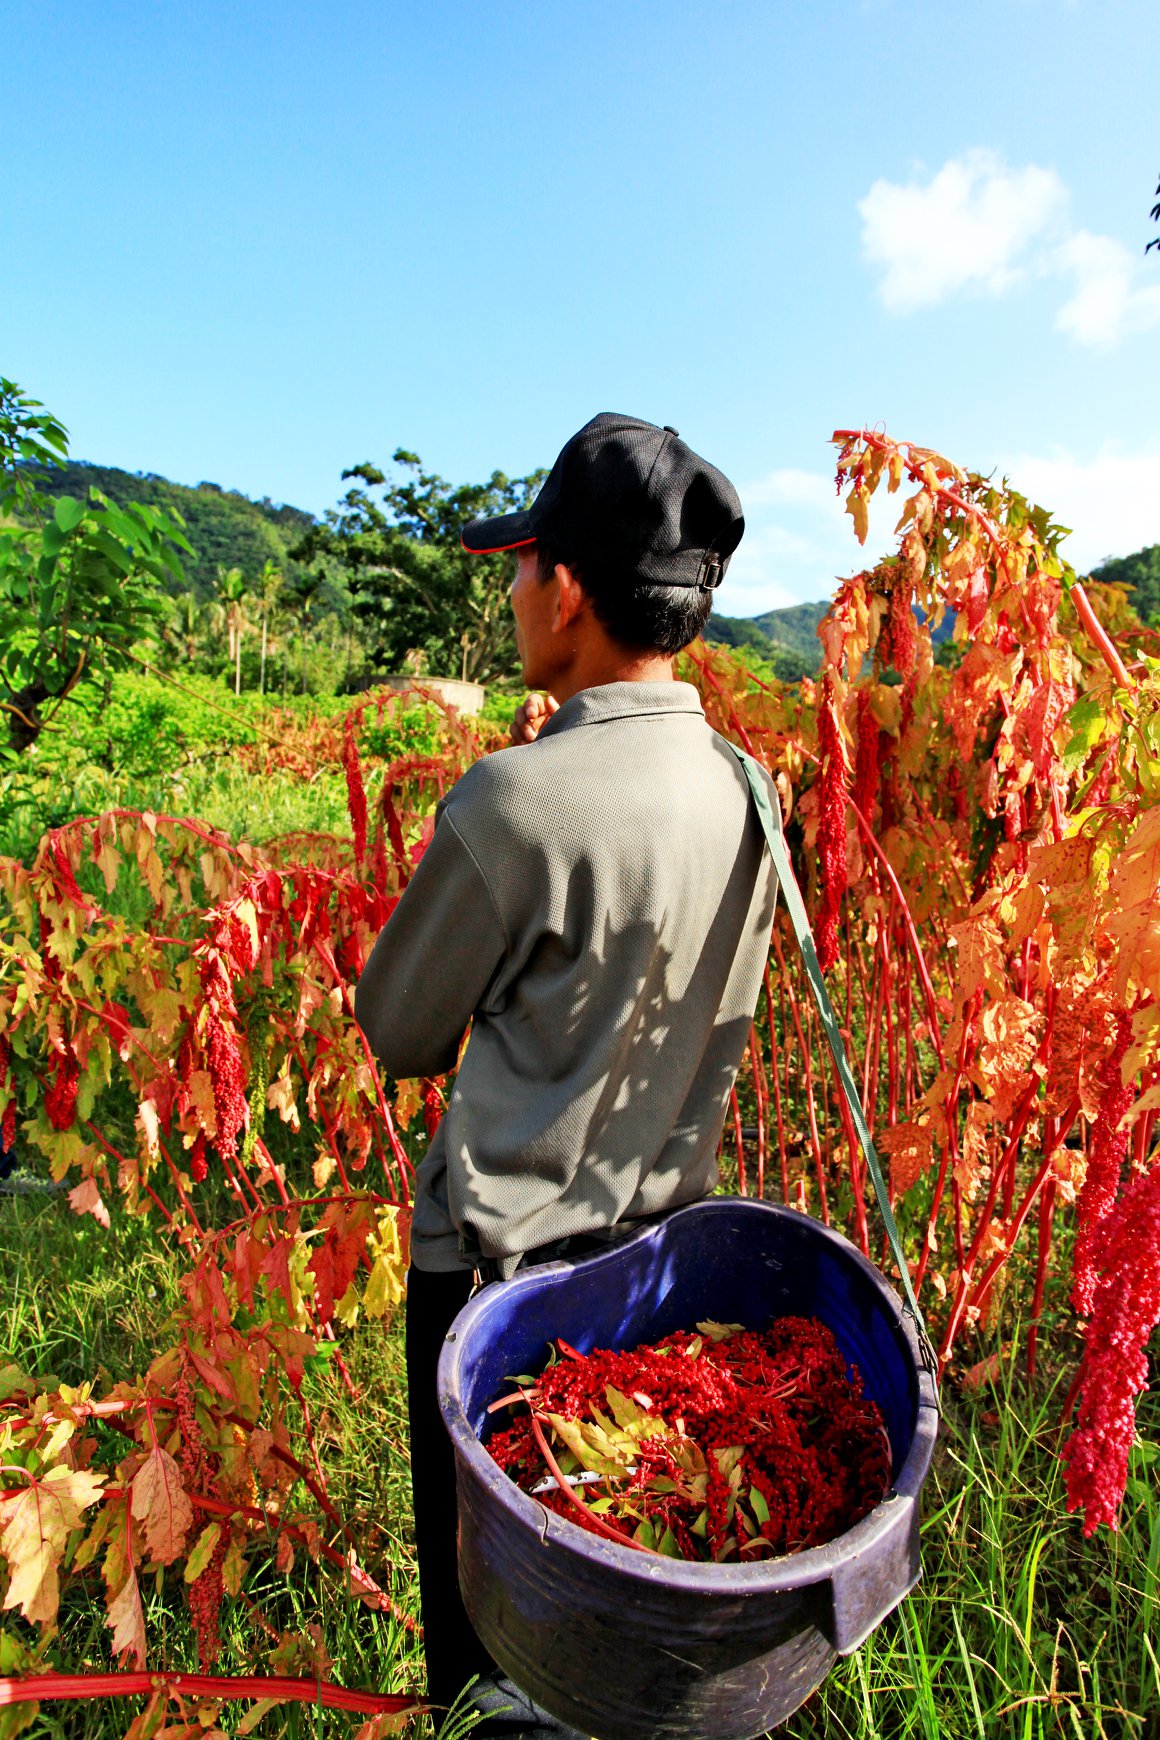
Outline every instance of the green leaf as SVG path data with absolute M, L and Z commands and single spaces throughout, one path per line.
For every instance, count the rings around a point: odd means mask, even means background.
M 222 1531 L 222 1525 L 217 1522 L 210 1522 L 203 1530 L 187 1561 L 184 1572 L 184 1582 L 190 1586 L 207 1568 L 215 1550 Z
M 770 1517 L 768 1504 L 762 1492 L 755 1486 L 751 1486 L 749 1493 L 749 1504 L 758 1523 L 762 1526 L 768 1524 Z
M 638 1526 L 634 1533 L 634 1539 L 647 1548 L 656 1550 L 657 1546 L 655 1531 L 651 1523 L 646 1518 Z
M 683 1560 L 684 1556 L 671 1529 L 666 1527 L 660 1539 L 657 1549 L 661 1555 L 680 1560 Z
M 56 524 L 62 533 L 66 534 L 74 530 L 84 518 L 85 510 L 84 504 L 69 496 L 62 496 L 55 503 L 53 517 Z

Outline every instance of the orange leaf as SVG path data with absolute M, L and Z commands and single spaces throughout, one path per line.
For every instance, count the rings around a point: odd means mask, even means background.
M 178 1464 L 159 1444 L 155 1444 L 133 1478 L 131 1507 L 134 1519 L 143 1523 L 146 1543 L 151 1558 L 158 1564 L 169 1565 L 180 1555 L 193 1522 L 192 1504 L 185 1490 Z
M 96 1180 L 90 1176 L 82 1181 L 69 1192 L 68 1198 L 70 1205 L 77 1214 L 91 1213 L 101 1226 L 107 1229 L 110 1225 L 110 1216 L 101 1196 Z

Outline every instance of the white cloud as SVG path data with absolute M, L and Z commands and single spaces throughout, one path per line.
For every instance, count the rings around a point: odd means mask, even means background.
M 1032 164 L 1013 170 L 993 151 L 977 148 L 947 162 L 927 183 L 899 184 L 880 178 L 859 203 L 864 257 L 880 271 L 879 294 L 889 311 L 903 314 L 934 306 L 963 291 L 999 297 L 1035 278 L 1070 281 L 1070 294 L 1058 309 L 1054 325 L 1079 343 L 1093 347 L 1110 347 L 1127 335 L 1160 325 L 1160 286 L 1144 278 L 1144 265 L 1117 239 L 1073 228 L 1068 216 L 1069 193 L 1055 171 Z
M 1025 260 L 1030 244 L 1051 228 L 1066 208 L 1067 192 L 1055 172 L 1032 165 L 1018 171 L 1007 168 L 995 152 L 977 148 L 945 164 L 926 186 L 876 181 L 858 207 L 863 220 L 863 246 L 867 259 L 883 268 L 880 296 L 889 310 L 904 313 L 935 304 L 967 287 L 1000 296 L 1025 276 Z
M 787 504 L 808 506 L 824 510 L 832 507 L 837 500 L 837 493 L 833 479 L 822 474 L 794 468 L 780 468 L 772 471 L 763 478 L 746 486 L 744 505 L 748 508 L 765 504 Z
M 1072 528 L 1072 535 L 1064 541 L 1063 552 L 1079 573 L 1085 573 L 1106 557 L 1129 554 L 1149 544 L 1160 543 L 1160 447 L 1151 452 L 1127 454 L 1109 448 L 1087 462 L 1062 451 L 1045 456 L 1015 455 L 1000 467 L 1017 490 L 1051 511 L 1056 522 Z
M 717 607 L 725 615 L 750 616 L 774 608 L 826 598 L 833 594 L 837 578 L 849 575 L 891 547 L 890 534 L 898 513 L 898 496 L 883 500 L 885 490 L 872 500 L 870 531 L 864 553 L 856 542 L 851 519 L 835 489 L 833 474 L 781 467 L 738 487 L 748 524 L 742 542 L 733 557 L 718 596 Z
M 1140 269 L 1139 262 L 1120 241 L 1081 230 L 1070 237 L 1058 250 L 1059 267 L 1074 274 L 1075 286 L 1073 294 L 1057 313 L 1055 325 L 1082 343 L 1094 346 L 1111 346 L 1127 333 L 1143 331 L 1160 324 L 1160 284 L 1136 285 Z

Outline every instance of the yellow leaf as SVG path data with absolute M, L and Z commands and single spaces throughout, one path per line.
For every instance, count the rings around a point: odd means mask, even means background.
M 26 1620 L 51 1624 L 56 1618 L 59 1601 L 58 1569 L 70 1533 L 81 1526 L 82 1512 L 101 1497 L 103 1481 L 100 1475 L 61 1466 L 50 1470 L 42 1481 L 34 1481 L 22 1491 L 0 1502 L 0 1550 L 8 1561 L 9 1587 L 2 1607 L 7 1610 L 19 1607 Z
M 855 534 L 860 544 L 864 545 L 868 532 L 868 494 L 860 484 L 854 484 L 847 497 L 845 511 L 853 517 Z

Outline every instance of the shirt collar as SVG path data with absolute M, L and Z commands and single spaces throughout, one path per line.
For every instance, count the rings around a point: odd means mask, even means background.
M 683 682 L 653 682 L 621 681 L 597 685 L 580 691 L 563 704 L 540 729 L 538 739 L 575 727 L 631 717 L 664 714 L 704 715 L 699 693 L 694 685 Z

